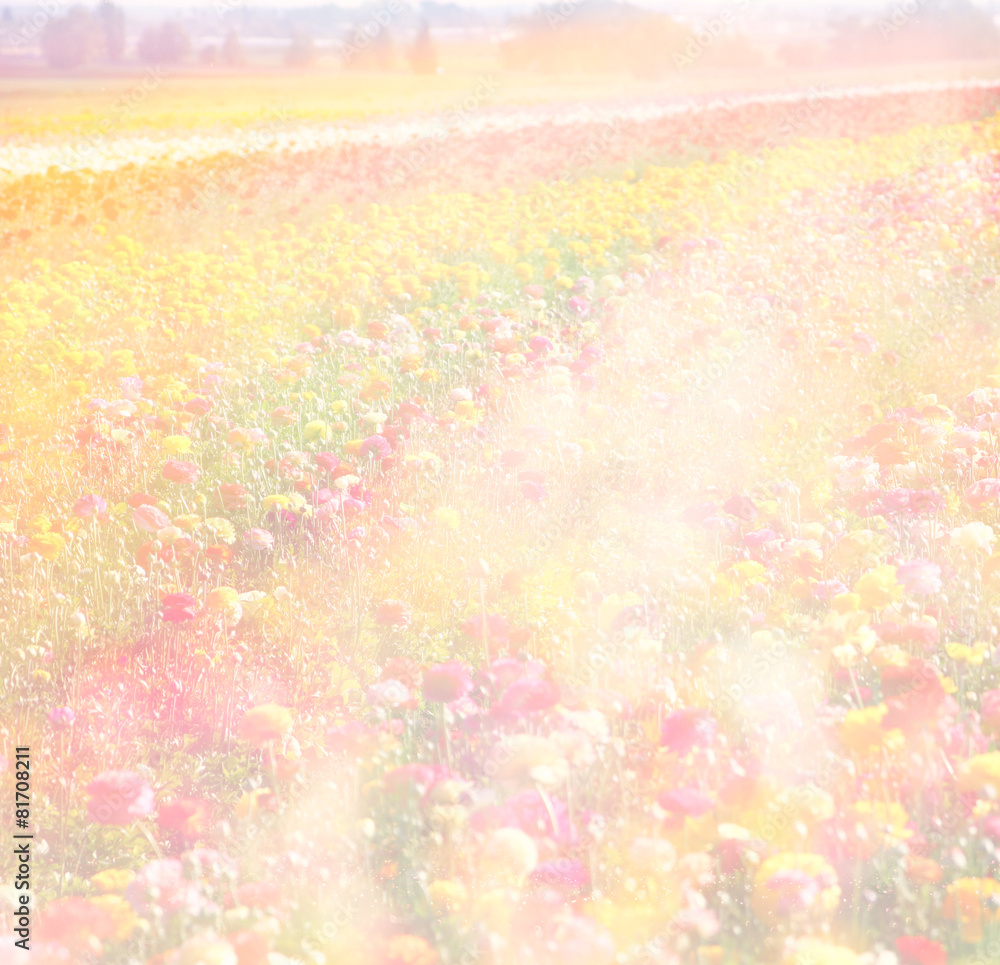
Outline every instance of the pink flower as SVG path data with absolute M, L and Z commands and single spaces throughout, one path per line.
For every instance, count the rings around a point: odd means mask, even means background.
M 698 817 L 714 808 L 714 802 L 708 796 L 693 788 L 680 787 L 661 792 L 658 798 L 659 805 L 664 810 L 674 814 L 694 817 Z
M 133 509 L 132 514 L 132 520 L 139 529 L 151 534 L 155 534 L 170 525 L 170 519 L 164 512 L 154 505 L 146 504 Z
M 388 794 L 403 794 L 414 792 L 422 796 L 437 782 L 447 776 L 446 768 L 418 763 L 410 763 L 387 771 L 382 778 L 382 788 Z
M 490 715 L 497 718 L 513 719 L 529 713 L 535 713 L 550 709 L 558 704 L 560 697 L 560 691 L 558 686 L 542 678 L 525 678 L 514 682 L 504 691 L 500 699 L 490 708 Z
M 105 771 L 87 785 L 86 790 L 90 797 L 87 803 L 88 816 L 94 822 L 106 825 L 125 825 L 136 819 L 152 813 L 156 807 L 155 797 L 151 787 L 143 777 L 131 771 Z
M 917 559 L 898 565 L 896 573 L 897 581 L 905 587 L 908 592 L 920 595 L 934 594 L 942 590 L 941 571 L 940 566 L 927 559 Z
M 983 727 L 993 732 L 1000 731 L 1000 689 L 992 689 L 983 692 L 980 698 L 980 710 Z
M 88 494 L 80 497 L 75 503 L 73 507 L 73 512 L 79 519 L 86 519 L 96 514 L 104 514 L 107 509 L 107 504 L 104 498 L 95 494 Z
M 984 478 L 967 487 L 965 491 L 965 499 L 973 509 L 978 509 L 1000 500 L 1000 479 L 992 478 Z
M 60 729 L 69 727 L 75 722 L 75 712 L 71 707 L 67 706 L 53 707 L 47 715 L 49 722 L 55 727 Z
M 461 698 L 470 693 L 473 687 L 469 666 L 461 661 L 453 660 L 434 665 L 425 671 L 422 690 L 425 698 L 430 701 L 448 703 Z
M 166 462 L 162 471 L 162 477 L 167 480 L 178 484 L 191 485 L 197 482 L 200 474 L 199 468 L 196 463 L 171 459 Z
M 185 622 L 195 618 L 196 599 L 188 594 L 184 593 L 172 593 L 163 597 L 161 601 L 161 615 L 164 620 L 175 624 Z
M 274 537 L 268 530 L 259 528 L 252 528 L 244 534 L 244 540 L 252 550 L 265 551 L 272 548 L 274 541 Z
M 558 859 L 539 863 L 529 876 L 529 881 L 532 885 L 549 887 L 569 896 L 579 895 L 586 891 L 590 883 L 589 869 L 580 861 L 573 859 Z
M 510 624 L 502 614 L 487 614 L 486 619 L 486 639 L 500 649 L 506 646 L 511 630 Z M 462 628 L 464 634 L 472 640 L 483 640 L 483 617 L 480 615 L 464 622 Z
M 182 861 L 175 858 L 153 860 L 145 865 L 126 889 L 125 897 L 139 914 L 151 912 L 153 907 L 169 915 L 185 909 L 194 913 L 208 910 L 198 888 L 186 875 Z
M 706 746 L 712 743 L 717 729 L 714 719 L 705 710 L 686 708 L 671 713 L 662 722 L 660 744 L 683 758 L 696 746 Z

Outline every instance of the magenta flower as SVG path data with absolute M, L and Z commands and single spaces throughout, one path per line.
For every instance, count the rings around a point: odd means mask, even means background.
M 362 443 L 360 449 L 360 457 L 363 459 L 371 455 L 376 455 L 382 457 L 390 456 L 392 450 L 391 446 L 386 438 L 380 435 L 373 435 L 365 439 Z
M 156 810 L 155 796 L 151 787 L 143 777 L 131 771 L 106 771 L 99 775 L 86 786 L 89 797 L 87 804 L 88 817 L 98 824 L 123 826 Z

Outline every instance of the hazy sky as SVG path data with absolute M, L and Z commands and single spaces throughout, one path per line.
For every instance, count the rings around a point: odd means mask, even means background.
M 870 7 L 879 8 L 893 5 L 889 0 L 778 0 L 777 3 L 767 0 L 699 0 L 638 0 L 646 6 L 683 7 L 689 10 L 703 8 L 708 13 L 731 8 L 739 12 L 748 12 L 755 7 L 781 6 L 786 8 L 807 7 L 814 9 L 845 7 Z M 260 9 L 285 9 L 334 4 L 338 6 L 357 6 L 372 2 L 372 0 L 217 0 L 224 7 L 248 7 Z M 146 10 L 167 8 L 182 9 L 212 8 L 217 4 L 212 0 L 203 0 L 199 3 L 188 0 L 118 0 L 127 9 Z M 504 6 L 519 3 L 536 3 L 540 0 L 439 0 L 439 2 L 455 2 L 460 6 Z M 415 5 L 419 5 L 419 0 L 410 0 Z

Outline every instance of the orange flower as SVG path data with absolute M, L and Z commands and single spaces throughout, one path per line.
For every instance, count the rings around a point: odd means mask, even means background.
M 995 903 L 1000 894 L 1000 883 L 991 878 L 961 878 L 949 885 L 942 910 L 946 918 L 958 920 L 961 939 L 969 943 L 977 943 L 983 940 L 983 921 L 1000 921 L 1000 914 Z
M 28 543 L 28 551 L 36 553 L 46 560 L 51 562 L 58 558 L 65 546 L 65 539 L 57 533 L 51 532 L 44 532 L 31 537 Z

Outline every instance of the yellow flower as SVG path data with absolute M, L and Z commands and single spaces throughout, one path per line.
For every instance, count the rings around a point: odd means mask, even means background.
M 139 920 L 128 901 L 119 895 L 115 894 L 103 894 L 89 899 L 90 903 L 108 914 L 114 927 L 113 938 L 117 941 L 125 941 L 131 936 Z
M 202 522 L 202 517 L 197 514 L 184 514 L 173 519 L 172 524 L 179 529 L 186 532 L 194 531 Z
M 901 841 L 905 841 L 912 837 L 913 831 L 907 828 L 909 817 L 904 808 L 899 803 L 878 801 L 860 801 L 851 806 L 849 813 L 868 829 L 869 835 L 873 840 L 879 841 L 885 846 L 890 846 Z
M 232 945 L 228 941 L 199 938 L 193 938 L 184 943 L 174 956 L 168 959 L 171 965 L 238 965 L 238 958 Z
M 851 950 L 842 946 L 836 946 L 817 939 L 808 939 L 795 943 L 794 948 L 786 956 L 783 961 L 783 965 L 858 965 L 859 959 L 858 955 Z
M 241 738 L 259 746 L 280 738 L 291 729 L 293 719 L 291 714 L 286 708 L 274 703 L 268 703 L 254 708 L 246 713 L 239 724 L 239 733 Z
M 468 899 L 467 891 L 464 885 L 459 881 L 451 879 L 442 879 L 431 883 L 428 888 L 429 895 L 432 906 L 437 914 L 456 914 L 463 909 Z
M 162 448 L 168 453 L 172 455 L 182 454 L 190 452 L 192 448 L 192 442 L 191 438 L 185 435 L 167 435 L 162 442 Z
M 871 753 L 881 747 L 888 733 L 882 728 L 882 721 L 888 711 L 887 705 L 883 703 L 875 706 L 849 710 L 840 726 L 839 733 L 841 740 L 849 750 L 861 756 Z
M 948 656 L 957 661 L 974 666 L 981 666 L 985 658 L 990 652 L 990 645 L 984 642 L 978 642 L 970 646 L 956 642 L 946 644 L 945 649 Z
M 319 441 L 328 439 L 330 435 L 330 427 L 328 423 L 322 420 L 314 420 L 307 423 L 303 428 L 303 437 L 304 441 L 309 442 Z
M 222 586 L 212 590 L 207 594 L 206 602 L 208 609 L 217 612 L 224 612 L 230 610 L 239 603 L 239 593 L 235 588 L 227 586 Z
M 57 533 L 47 532 L 41 532 L 31 538 L 28 543 L 28 550 L 39 555 L 47 561 L 51 562 L 58 558 L 65 546 L 65 539 Z
M 878 555 L 884 546 L 885 540 L 881 535 L 870 529 L 863 529 L 851 532 L 842 537 L 834 546 L 830 552 L 830 561 L 839 566 L 849 567 L 866 558 Z
M 236 537 L 236 531 L 232 524 L 228 519 L 219 517 L 211 517 L 205 520 L 206 527 L 214 533 L 216 538 L 220 540 L 224 543 L 231 543 L 235 541 Z
M 458 529 L 460 522 L 460 514 L 455 510 L 448 507 L 440 507 L 434 511 L 433 516 L 436 523 L 444 529 L 453 531 Z
M 835 869 L 820 855 L 802 852 L 782 852 L 763 861 L 754 878 L 752 903 L 755 913 L 765 922 L 778 915 L 794 913 L 823 916 L 831 914 L 836 910 L 841 894 Z M 803 875 L 808 876 L 818 888 L 816 892 L 804 885 Z
M 134 871 L 123 869 L 107 869 L 91 876 L 90 881 L 97 889 L 103 893 L 123 892 L 128 885 L 135 879 Z
M 855 585 L 854 590 L 861 598 L 861 604 L 865 609 L 874 610 L 882 609 L 902 598 L 905 588 L 896 580 L 896 567 L 887 564 L 883 564 L 876 567 L 861 577 Z
M 994 751 L 971 757 L 960 765 L 958 776 L 958 784 L 960 791 L 991 791 L 995 794 L 1000 794 L 1000 751 Z

